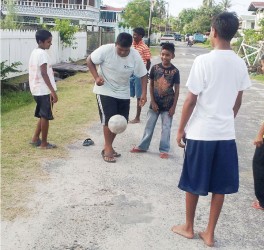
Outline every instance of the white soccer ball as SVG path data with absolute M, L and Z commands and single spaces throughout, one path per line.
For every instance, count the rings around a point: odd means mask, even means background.
M 120 134 L 120 133 L 124 132 L 127 126 L 127 121 L 125 117 L 121 115 L 115 115 L 111 117 L 108 122 L 108 127 L 112 133 L 116 134 Z

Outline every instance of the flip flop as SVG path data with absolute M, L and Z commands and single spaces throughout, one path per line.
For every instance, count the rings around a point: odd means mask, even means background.
M 101 154 L 104 161 L 110 163 L 115 163 L 116 161 L 113 155 L 111 156 L 109 156 L 105 155 L 104 150 L 102 150 Z
M 129 151 L 132 153 L 142 153 L 147 151 L 145 150 L 143 150 L 136 147 L 133 148 Z
M 36 142 L 32 142 L 32 140 L 29 144 L 35 147 L 37 147 L 41 145 L 41 141 L 39 138 Z
M 121 154 L 116 152 L 115 150 L 113 153 L 114 158 L 115 157 L 120 157 L 121 155 Z
M 87 146 L 94 145 L 94 141 L 90 138 L 88 138 L 84 140 L 83 145 L 83 146 Z
M 53 149 L 58 147 L 54 144 L 52 144 L 48 143 L 47 146 L 43 147 L 40 146 L 37 148 L 42 149 Z

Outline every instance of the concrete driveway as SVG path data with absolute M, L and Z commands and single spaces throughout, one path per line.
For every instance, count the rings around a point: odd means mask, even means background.
M 110 164 L 103 161 L 100 153 L 103 146 L 102 128 L 98 122 L 86 129 L 95 142 L 95 146 L 83 147 L 81 141 L 76 141 L 73 145 L 68 145 L 69 153 L 68 159 L 58 159 L 43 164 L 43 171 L 47 172 L 50 178 L 46 181 L 41 183 L 36 183 L 36 192 L 29 202 L 28 207 L 32 212 L 30 217 L 24 218 L 18 218 L 11 222 L 2 221 L 2 250 L 30 249 L 39 250 L 62 250 L 67 249 L 78 250 L 150 250 L 195 249 L 208 249 L 197 236 L 191 240 L 186 239 L 171 232 L 172 225 L 185 222 L 185 194 L 177 188 L 183 161 L 183 150 L 176 146 L 175 138 L 182 105 L 186 92 L 185 84 L 193 59 L 201 53 L 206 53 L 205 49 L 198 48 L 195 44 L 191 49 L 179 41 L 176 48 L 176 56 L 173 62 L 181 71 L 181 91 L 172 129 L 170 159 L 160 159 L 158 149 L 161 129 L 159 120 L 156 128 L 150 150 L 143 154 L 133 154 L 128 151 L 133 147 L 138 144 L 142 136 L 146 120 L 147 104 L 143 110 L 140 124 L 129 124 L 127 129 L 123 134 L 118 135 L 114 145 L 116 150 L 122 154 L 115 164 Z M 237 137 L 240 165 L 240 188 L 239 193 L 227 196 L 216 230 L 216 240 L 215 249 L 263 249 L 264 243 L 263 235 L 264 221 L 264 212 L 251 208 L 251 203 L 254 199 L 253 183 L 251 162 L 254 150 L 252 142 L 261 123 L 264 118 L 264 85 L 253 81 L 253 87 L 244 93 L 244 102 L 236 120 Z M 200 198 L 197 209 L 195 224 L 195 232 L 202 230 L 206 227 L 210 203 L 210 196 Z M 136 105 L 136 100 L 132 98 L 131 111 L 131 117 L 135 115 Z M 157 63 L 160 58 L 154 58 L 152 63 Z

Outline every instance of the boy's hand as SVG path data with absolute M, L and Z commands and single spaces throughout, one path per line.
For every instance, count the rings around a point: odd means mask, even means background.
M 152 109 L 154 112 L 158 112 L 159 110 L 157 103 L 154 101 L 152 101 L 151 104 Z
M 51 92 L 51 100 L 54 104 L 55 103 L 58 101 L 58 97 L 56 93 L 57 92 Z
M 146 95 L 142 95 L 139 102 L 139 106 L 142 107 L 144 106 L 147 101 L 147 99 Z
M 185 138 L 186 135 L 184 131 L 180 131 L 178 130 L 177 136 L 176 140 L 179 147 L 184 148 L 185 146 L 186 139 Z M 185 143 L 182 143 L 183 142 Z
M 256 145 L 256 147 L 260 147 L 263 143 L 263 136 L 258 136 L 254 141 L 254 145 Z
M 95 79 L 96 85 L 100 86 L 104 85 L 104 78 L 100 76 L 99 76 Z
M 169 116 L 172 117 L 175 113 L 175 108 L 173 107 L 172 106 L 169 110 Z

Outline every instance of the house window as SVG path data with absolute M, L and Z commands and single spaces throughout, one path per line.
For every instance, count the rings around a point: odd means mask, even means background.
M 255 24 L 253 23 L 251 23 L 251 29 L 254 29 Z
M 89 5 L 95 7 L 95 0 L 89 0 Z

